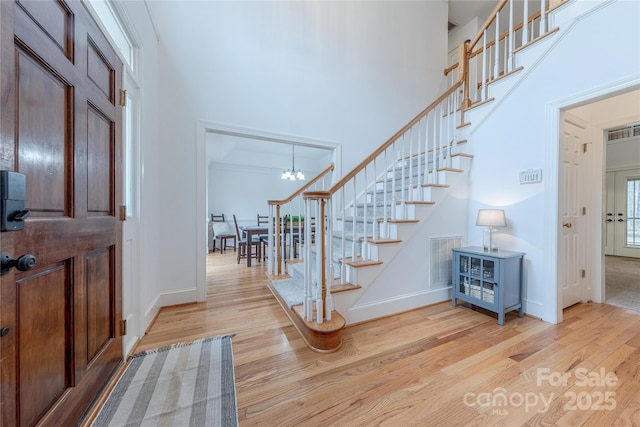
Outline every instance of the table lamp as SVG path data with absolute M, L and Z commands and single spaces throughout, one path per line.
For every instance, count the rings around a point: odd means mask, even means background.
M 478 226 L 484 226 L 488 227 L 484 230 L 483 237 L 483 246 L 485 251 L 493 252 L 499 249 L 495 246 L 493 234 L 495 230 L 495 227 L 506 227 L 506 220 L 504 210 L 500 209 L 479 209 L 476 224 Z

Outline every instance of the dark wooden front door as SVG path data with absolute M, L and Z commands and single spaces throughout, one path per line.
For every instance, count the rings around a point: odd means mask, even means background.
M 26 208 L 31 212 L 23 230 L 0 233 L 1 251 L 15 256 L 32 253 L 37 259 L 36 267 L 27 271 L 12 270 L 0 277 L 0 326 L 6 332 L 0 339 L 0 389 L 2 426 L 28 426 L 39 422 L 48 425 L 73 425 L 81 417 L 122 360 L 122 346 L 119 328 L 121 317 L 121 225 L 116 215 L 121 199 L 121 111 L 116 96 L 121 85 L 121 63 L 81 2 L 75 1 L 0 1 L 0 89 L 1 101 L 0 124 L 0 169 L 18 172 L 26 176 Z

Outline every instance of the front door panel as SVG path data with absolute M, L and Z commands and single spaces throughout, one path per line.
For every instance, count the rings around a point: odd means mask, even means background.
M 25 271 L 10 270 L 0 281 L 0 326 L 10 331 L 0 338 L 2 425 L 19 426 L 41 422 L 46 425 L 74 425 L 94 399 L 122 359 L 122 345 L 119 329 L 121 314 L 121 224 L 116 216 L 116 206 L 122 203 L 120 131 L 121 109 L 116 102 L 116 91 L 121 85 L 121 62 L 80 1 L 27 1 L 0 1 L 0 38 L 2 111 L 0 115 L 0 169 L 25 174 L 27 190 L 25 208 L 31 211 L 23 230 L 1 233 L 2 251 L 17 257 L 29 253 L 37 258 L 35 268 Z

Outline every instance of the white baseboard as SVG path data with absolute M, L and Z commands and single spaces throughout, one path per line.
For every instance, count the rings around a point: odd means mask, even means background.
M 146 307 L 143 322 L 143 330 L 146 332 L 149 328 L 159 312 L 160 308 L 168 306 L 197 302 L 197 288 L 192 288 L 192 289 L 177 291 L 162 293 L 156 296 L 153 302 Z
M 349 325 L 387 316 L 450 300 L 451 287 L 446 287 L 437 289 L 424 291 L 423 292 L 403 295 L 388 299 L 360 305 L 353 306 L 345 315 L 346 324 Z

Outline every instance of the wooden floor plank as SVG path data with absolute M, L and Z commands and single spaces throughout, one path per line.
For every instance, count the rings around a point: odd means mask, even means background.
M 564 323 L 554 325 L 527 316 L 519 319 L 514 312 L 507 315 L 505 326 L 499 326 L 494 316 L 465 306 L 452 307 L 448 302 L 348 327 L 344 330 L 342 348 L 334 354 L 315 353 L 306 346 L 268 289 L 265 264 L 237 265 L 233 253 L 208 255 L 207 300 L 202 303 L 163 308 L 135 351 L 212 335 L 234 334 L 233 343 L 239 421 L 242 426 L 357 426 L 380 425 L 396 426 L 527 425 L 637 425 L 640 412 L 640 332 L 640 313 L 602 304 L 579 304 L 564 311 Z M 573 390 L 595 398 L 598 392 L 615 391 L 616 407 L 609 410 L 591 409 L 568 409 L 566 393 Z M 588 386 L 578 388 L 575 377 L 577 368 L 592 372 L 614 372 L 618 380 L 615 387 Z M 516 405 L 517 401 L 484 405 L 483 397 L 493 398 L 502 391 L 508 398 L 533 393 L 550 400 L 549 407 Z M 540 368 L 553 375 L 570 374 L 572 378 L 563 386 L 540 380 Z

